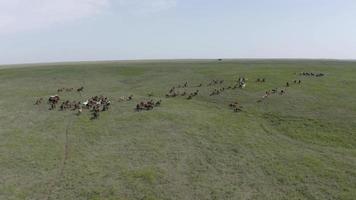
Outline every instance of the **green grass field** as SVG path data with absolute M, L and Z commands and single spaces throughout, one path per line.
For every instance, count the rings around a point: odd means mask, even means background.
M 316 60 L 227 60 L 221 61 L 188 60 L 182 61 L 110 62 L 54 64 L 29 66 L 3 67 L 0 71 L 0 199 L 8 200 L 17 199 L 108 199 L 113 200 L 136 199 L 140 200 L 167 199 L 187 200 L 200 199 L 289 199 L 356 199 L 356 62 Z M 85 86 L 84 93 L 70 92 L 60 94 L 63 99 L 83 101 L 94 95 L 108 96 L 112 102 L 111 110 L 101 114 L 98 120 L 90 120 L 90 114 L 85 110 L 80 117 L 69 111 L 49 111 L 47 103 L 37 106 L 33 104 L 38 97 L 46 98 L 57 93 L 57 88 Z M 192 85 L 204 84 L 199 95 L 188 101 L 184 97 L 168 98 L 163 97 L 172 86 L 186 82 Z M 213 79 L 225 79 L 224 86 L 228 86 L 241 75 L 248 78 L 247 87 L 243 89 L 229 90 L 218 96 L 208 96 L 215 87 L 205 87 Z M 291 84 L 285 95 L 273 95 L 261 103 L 257 103 L 267 90 L 277 87 L 282 89 L 286 82 L 301 78 L 302 84 Z M 151 111 L 135 112 L 134 108 L 139 101 L 152 99 L 163 101 L 161 106 Z M 324 77 L 302 77 L 295 74 L 303 71 L 325 73 Z M 237 99 L 244 107 L 242 112 L 235 113 L 228 105 Z M 119 97 L 134 94 L 134 100 L 129 102 L 119 102 Z M 255 83 L 256 78 L 266 78 L 266 83 Z M 187 87 L 188 92 L 196 91 L 196 87 Z M 147 97 L 150 92 L 154 97 Z

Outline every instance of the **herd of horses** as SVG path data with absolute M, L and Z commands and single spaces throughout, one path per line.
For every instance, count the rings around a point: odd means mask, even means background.
M 228 86 L 224 86 L 225 80 L 215 80 L 215 79 L 211 81 L 205 86 L 209 88 L 209 89 L 212 88 L 211 92 L 210 92 L 209 96 L 214 96 L 221 95 L 224 91 L 231 90 L 242 89 L 246 87 L 247 82 L 247 78 L 243 77 L 239 77 L 237 80 L 233 81 L 233 83 L 232 84 Z M 195 85 L 188 86 L 188 82 L 183 83 L 185 84 L 180 84 L 176 86 L 171 87 L 167 93 L 165 94 L 166 98 L 173 98 L 183 96 L 183 97 L 187 96 L 186 99 L 190 101 L 194 97 L 199 95 L 200 90 L 196 90 L 196 91 L 190 93 L 185 90 L 185 89 L 189 87 L 192 88 L 200 88 L 204 86 L 204 84 L 202 83 Z M 239 105 L 238 101 L 233 103 L 229 105 L 231 106 L 229 107 L 233 108 L 234 112 L 238 112 L 242 111 L 243 106 Z M 265 82 L 265 78 L 261 79 L 258 79 L 258 82 Z M 183 89 L 185 91 L 180 91 Z
M 265 93 L 262 97 L 262 99 L 260 99 L 256 102 L 261 102 L 271 95 L 276 94 L 284 95 L 286 92 L 286 88 L 290 87 L 292 83 L 300 85 L 301 83 L 302 85 L 302 81 L 300 79 L 298 80 L 294 80 L 291 82 L 286 82 L 285 87 L 282 89 L 274 88 L 265 92 Z M 305 72 L 300 72 L 299 74 L 300 76 L 313 77 L 322 77 L 326 75 L 323 73 Z M 257 80 L 257 82 L 264 82 L 267 80 L 264 78 L 260 79 L 259 77 Z
M 225 81 L 223 80 L 213 80 L 209 82 L 206 86 L 209 87 L 216 86 L 220 86 L 219 88 L 215 88 L 211 91 L 209 96 L 212 96 L 219 95 L 226 90 L 234 90 L 240 88 L 245 88 L 247 79 L 243 77 L 239 77 L 239 79 L 231 86 L 226 87 L 222 86 Z M 198 90 L 192 92 L 188 95 L 187 91 L 180 92 L 179 89 L 188 87 L 188 82 L 185 82 L 183 85 L 173 86 L 168 92 L 165 96 L 168 98 L 172 98 L 182 96 L 188 96 L 187 99 L 190 100 L 194 97 L 198 95 L 200 91 Z M 202 82 L 196 86 L 192 86 L 190 87 L 195 87 L 199 88 L 203 86 Z
M 111 104 L 111 102 L 108 97 L 100 96 L 94 96 L 83 102 L 65 100 L 60 103 L 61 99 L 59 95 L 53 95 L 48 98 L 49 110 L 55 110 L 59 105 L 59 111 L 64 111 L 68 110 L 73 111 L 77 111 L 77 115 L 80 115 L 83 111 L 83 109 L 89 110 L 92 114 L 92 119 L 97 119 L 101 112 L 108 111 Z M 204 86 L 211 90 L 209 96 L 214 96 L 219 95 L 228 90 L 245 89 L 248 79 L 244 77 L 240 77 L 228 86 L 224 86 L 225 80 L 213 80 Z M 189 85 L 187 81 L 182 84 L 171 87 L 164 97 L 168 98 L 183 97 L 190 100 L 199 95 L 200 91 L 198 88 L 204 87 L 203 83 L 196 85 Z M 300 80 L 292 80 L 294 81 L 288 82 L 283 86 L 279 88 L 274 88 L 266 91 L 262 98 L 257 100 L 257 102 L 261 102 L 270 96 L 275 94 L 284 95 L 287 88 L 294 84 L 300 85 L 303 82 Z M 144 100 L 136 104 L 135 111 L 149 111 L 161 105 L 162 100 L 155 101 L 153 100 Z M 58 88 L 57 93 L 77 91 L 79 93 L 84 92 L 84 87 L 82 86 L 76 89 L 72 88 Z M 236 101 L 228 105 L 234 112 L 239 112 L 243 111 L 243 106 L 238 102 Z M 298 75 L 303 76 L 321 77 L 325 75 L 321 73 L 302 72 Z M 133 95 L 131 95 L 126 97 L 127 96 L 120 97 L 119 102 L 126 101 L 133 101 Z M 257 78 L 256 83 L 266 83 L 266 78 Z M 36 99 L 35 105 L 42 104 L 44 100 L 43 98 Z M 188 92 L 187 89 L 197 88 L 192 92 Z
M 53 95 L 48 98 L 47 102 L 49 105 L 49 110 L 55 110 L 59 104 L 59 111 L 64 111 L 68 110 L 73 111 L 77 111 L 77 115 L 79 115 L 83 112 L 83 108 L 89 110 L 92 114 L 92 118 L 90 119 L 96 119 L 99 117 L 99 113 L 102 112 L 108 111 L 111 104 L 111 101 L 107 98 L 109 97 L 99 96 L 94 96 L 83 102 L 77 101 L 75 101 L 65 100 L 61 102 L 61 99 L 59 95 Z M 59 93 L 64 92 L 70 92 L 74 91 L 74 88 L 60 88 L 56 91 Z M 36 100 L 35 105 L 39 105 L 43 103 L 44 99 L 40 98 Z M 83 86 L 75 90 L 78 92 L 82 92 L 85 90 Z

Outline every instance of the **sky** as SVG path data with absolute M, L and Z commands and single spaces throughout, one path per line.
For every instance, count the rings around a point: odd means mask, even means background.
M 0 0 L 0 64 L 76 61 L 149 59 L 235 58 L 316 58 L 339 59 L 356 59 L 356 0 L 350 0 Z

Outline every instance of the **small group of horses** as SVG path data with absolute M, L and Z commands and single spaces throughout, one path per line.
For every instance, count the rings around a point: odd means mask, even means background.
M 133 100 L 133 95 L 129 95 L 131 96 L 124 96 L 120 97 L 118 101 L 120 102 L 129 101 Z
M 81 109 L 81 102 L 79 101 L 73 101 L 71 102 L 68 100 L 65 101 L 64 100 L 60 106 L 60 111 L 63 111 L 68 110 L 68 109 L 73 111 Z
M 111 102 L 108 98 L 101 95 L 102 96 L 96 96 L 92 97 L 83 103 L 83 107 L 90 110 L 92 113 L 92 118 L 90 119 L 96 119 L 99 117 L 99 113 L 102 112 L 108 111 L 111 104 Z M 80 114 L 79 112 L 78 114 Z
M 64 92 L 71 92 L 75 89 L 73 88 L 61 88 L 57 89 L 58 94 L 59 93 Z
M 191 99 L 199 94 L 199 90 L 195 90 L 197 91 L 190 93 L 188 97 L 187 98 L 188 100 L 192 100 Z
M 326 74 L 323 73 L 319 73 L 309 72 L 300 72 L 299 75 L 302 76 L 311 76 L 318 77 L 322 77 Z
M 283 95 L 286 94 L 286 88 L 290 87 L 292 83 L 300 85 L 303 82 L 300 80 L 293 80 L 293 82 L 286 82 L 285 87 L 284 89 L 280 89 L 276 88 L 266 91 L 264 95 L 263 94 L 262 99 L 260 99 L 256 102 L 262 102 L 262 100 L 264 100 L 270 96 L 270 95 L 277 94 Z
M 211 96 L 220 95 L 224 90 L 225 92 L 225 87 L 221 87 L 223 88 L 215 89 L 211 92 L 209 96 Z
M 207 86 L 211 86 L 221 84 L 225 83 L 224 82 L 224 80 L 211 80 L 213 81 L 209 82 Z
M 188 96 L 187 98 L 189 100 L 190 100 L 194 97 L 198 95 L 199 91 L 199 90 L 194 91 L 196 92 L 192 92 L 188 95 L 188 93 L 185 91 L 182 92 L 177 89 L 180 88 L 186 88 L 188 87 L 188 83 L 186 81 L 185 84 L 183 86 L 179 85 L 177 87 L 173 86 L 165 96 L 167 97 L 165 98 L 172 98 L 180 96 L 184 96 L 189 95 Z M 199 86 L 195 86 L 198 87 L 202 87 L 202 84 L 197 85 Z
M 301 84 L 302 83 L 301 80 L 294 80 L 293 83 L 296 84 Z M 290 87 L 290 82 L 286 82 L 286 87 Z
M 210 94 L 210 96 L 219 95 L 227 89 L 228 90 L 232 89 L 233 90 L 234 90 L 238 88 L 242 89 L 246 87 L 246 83 L 247 79 L 243 77 L 241 77 L 236 81 L 237 83 L 232 86 L 228 86 L 227 88 L 223 87 L 218 89 L 214 89 Z
M 262 99 L 265 99 L 271 95 L 276 94 L 284 95 L 286 92 L 286 90 L 285 89 L 281 89 L 276 88 L 269 90 L 265 92 L 265 93 L 262 97 Z M 257 102 L 261 102 L 260 100 Z
M 175 86 L 173 87 L 172 87 L 166 95 L 165 94 L 166 98 L 172 97 L 183 96 L 187 95 L 186 94 L 186 92 L 182 93 L 182 94 L 178 91 L 177 91 Z
M 235 102 L 234 102 L 230 104 L 229 103 L 229 107 L 233 109 L 234 112 L 241 112 L 243 107 L 244 106 L 241 106 L 237 101 Z
M 57 89 L 58 94 L 59 93 L 64 92 L 70 92 L 74 91 L 74 88 L 63 88 L 65 87 Z M 84 87 L 82 86 L 79 88 L 75 90 L 78 92 L 82 92 L 84 89 Z
M 266 79 L 264 78 L 259 78 L 255 81 L 258 83 L 265 83 L 266 81 Z
M 188 82 L 186 82 L 182 85 L 179 84 L 177 87 L 178 88 L 187 88 L 188 86 Z
M 154 100 L 150 100 L 148 101 L 142 101 L 136 105 L 136 111 L 148 110 L 152 110 L 155 107 L 157 107 L 161 105 L 162 101 L 160 100 L 155 102 Z
M 56 108 L 58 103 L 59 103 L 60 99 L 59 95 L 52 95 L 54 96 L 50 96 L 48 100 L 48 103 L 50 106 L 49 110 L 54 110 Z M 64 110 L 70 108 L 76 104 L 77 104 L 77 102 L 73 104 L 68 101 L 63 101 L 61 105 L 61 110 Z M 57 91 L 58 93 L 66 91 L 66 92 L 70 92 L 74 90 L 74 88 L 63 88 L 65 87 L 57 89 Z M 42 103 L 43 102 L 43 98 L 40 98 L 36 100 L 35 105 L 38 105 Z M 77 91 L 80 92 L 84 90 L 84 88 L 83 86 L 79 88 L 78 87 Z M 77 105 L 76 107 L 78 107 Z
M 237 81 L 234 82 L 236 83 L 232 86 L 224 87 L 216 89 L 216 88 L 210 93 L 210 97 L 211 96 L 219 95 L 226 90 L 230 90 L 230 89 L 234 90 L 238 88 L 241 88 L 242 89 L 246 87 L 246 85 L 247 79 L 244 77 L 239 77 Z M 222 83 L 225 81 L 219 81 Z

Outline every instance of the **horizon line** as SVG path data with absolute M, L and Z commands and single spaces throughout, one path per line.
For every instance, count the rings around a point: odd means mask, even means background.
M 29 66 L 38 65 L 42 66 L 46 65 L 69 64 L 93 63 L 108 63 L 112 62 L 113 63 L 118 62 L 116 63 L 133 62 L 131 63 L 138 62 L 158 62 L 181 61 L 220 61 L 218 60 L 225 61 L 253 61 L 260 61 L 265 60 L 276 61 L 280 60 L 291 61 L 295 60 L 296 61 L 337 61 L 352 62 L 356 62 L 356 59 L 328 58 L 266 58 L 260 57 L 262 58 L 165 58 L 159 59 L 161 58 L 143 59 L 112 59 L 104 60 L 106 59 L 90 60 L 76 60 L 45 62 L 34 62 L 14 63 L 10 63 L 0 64 L 0 68 L 3 69 L 7 67 L 14 67 Z

